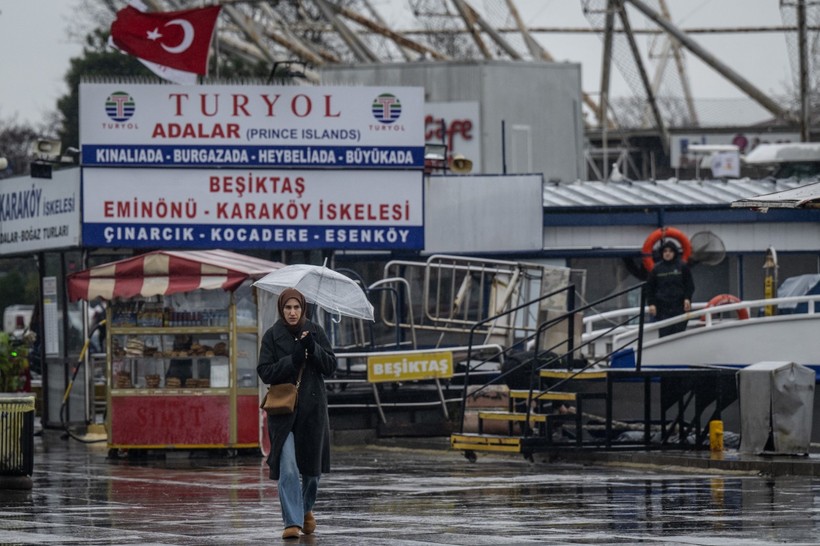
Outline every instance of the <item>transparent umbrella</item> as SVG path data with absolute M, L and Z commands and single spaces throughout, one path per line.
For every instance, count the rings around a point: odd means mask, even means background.
M 297 264 L 284 267 L 272 272 L 255 282 L 253 286 L 277 295 L 287 288 L 295 288 L 301 292 L 308 303 L 315 304 L 332 314 L 374 321 L 374 314 L 373 307 L 368 300 L 362 287 L 354 280 L 325 266 L 319 266 L 303 264 Z

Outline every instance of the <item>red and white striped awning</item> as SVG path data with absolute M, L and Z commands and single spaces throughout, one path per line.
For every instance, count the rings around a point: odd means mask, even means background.
M 70 301 L 91 300 L 98 297 L 108 300 L 117 298 L 126 299 L 138 296 L 146 297 L 192 291 L 197 289 L 233 291 L 246 279 L 257 279 L 285 265 L 279 262 L 273 262 L 223 250 L 187 251 L 168 251 L 162 250 L 144 254 L 87 269 L 68 276 L 68 293 Z

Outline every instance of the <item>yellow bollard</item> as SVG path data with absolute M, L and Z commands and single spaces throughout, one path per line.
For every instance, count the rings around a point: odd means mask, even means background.
M 709 422 L 710 451 L 715 452 L 722 452 L 724 449 L 723 435 L 724 437 L 723 424 L 722 420 L 713 420 Z

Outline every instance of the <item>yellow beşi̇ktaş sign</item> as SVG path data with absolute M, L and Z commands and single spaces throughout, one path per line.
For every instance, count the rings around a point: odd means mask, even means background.
M 440 378 L 449 378 L 453 376 L 453 357 L 451 351 L 438 351 L 421 353 L 368 356 L 368 382 L 388 382 L 431 379 Z

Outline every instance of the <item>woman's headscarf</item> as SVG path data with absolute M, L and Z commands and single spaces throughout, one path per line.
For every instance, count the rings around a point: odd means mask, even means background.
M 286 288 L 280 295 L 277 304 L 279 315 L 290 332 L 294 334 L 299 334 L 303 331 L 306 320 L 306 301 L 302 293 L 294 288 Z M 290 325 L 285 319 L 284 309 L 286 302 L 291 299 L 296 299 L 300 304 L 302 311 L 299 321 L 296 325 Z

